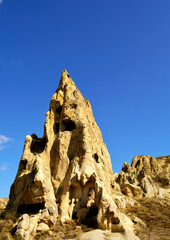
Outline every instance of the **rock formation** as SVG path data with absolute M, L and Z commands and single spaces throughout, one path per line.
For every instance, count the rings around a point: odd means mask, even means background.
M 170 192 L 168 187 L 170 179 L 170 156 L 156 158 L 148 156 L 135 156 L 131 165 L 125 162 L 120 173 L 113 173 L 109 154 L 102 138 L 102 135 L 95 121 L 89 101 L 83 97 L 66 70 L 63 70 L 58 88 L 52 97 L 44 128 L 43 138 L 39 138 L 34 134 L 26 136 L 23 154 L 21 158 L 17 174 L 10 190 L 9 201 L 6 208 L 6 213 L 12 213 L 18 217 L 14 230 L 18 238 L 28 240 L 37 233 L 48 230 L 60 223 L 71 222 L 74 218 L 78 224 L 84 224 L 90 227 L 99 229 L 81 236 L 81 240 L 90 239 L 107 239 L 138 240 L 140 239 L 134 235 L 133 230 L 138 226 L 146 226 L 144 222 L 135 215 L 126 216 L 128 207 L 140 207 L 139 198 L 163 198 L 169 200 Z M 110 230 L 105 232 L 101 230 Z
M 95 121 L 89 101 L 83 97 L 66 70 L 64 70 L 57 90 L 52 97 L 44 128 L 44 134 L 42 138 L 39 138 L 34 134 L 26 136 L 23 154 L 21 158 L 18 171 L 14 182 L 11 187 L 9 201 L 6 210 L 16 212 L 22 214 L 16 227 L 16 234 L 24 239 L 28 239 L 33 232 L 47 229 L 58 220 L 64 222 L 72 219 L 76 219 L 80 222 L 93 227 L 97 227 L 110 230 L 114 232 L 127 232 L 132 230 L 133 226 L 132 222 L 123 214 L 119 210 L 112 196 L 116 190 L 120 193 L 118 184 L 114 181 L 110 157 L 105 144 L 103 142 L 102 135 Z
M 170 156 L 158 157 L 152 157 L 144 155 L 139 156 L 135 156 L 132 162 L 131 166 L 125 162 L 120 173 L 114 176 L 115 180 L 120 186 L 121 192 L 127 196 L 132 197 L 148 197 L 150 198 L 155 197 L 166 198 L 170 198 L 170 189 L 165 187 L 168 186 L 170 182 Z

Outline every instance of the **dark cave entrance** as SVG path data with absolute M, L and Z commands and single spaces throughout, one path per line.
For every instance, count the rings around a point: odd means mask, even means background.
M 75 129 L 76 129 L 75 123 L 71 120 L 69 119 L 65 120 L 64 120 L 61 125 L 61 130 L 62 132 L 67 131 L 71 131 Z
M 26 159 L 22 159 L 20 162 L 19 168 L 21 170 L 19 171 L 26 170 L 26 168 L 28 161 Z
M 20 204 L 18 207 L 17 212 L 20 214 L 25 214 L 25 213 L 29 214 L 33 213 L 31 214 L 35 214 L 39 212 L 39 210 L 43 210 L 45 208 L 45 204 L 43 201 L 42 203 L 32 204 Z
M 42 153 L 44 150 L 46 146 L 47 141 L 46 137 L 42 138 L 33 138 L 30 149 L 32 153 Z
M 57 108 L 56 109 L 57 114 L 60 114 L 62 110 L 62 106 L 61 106 Z
M 53 129 L 55 134 L 59 133 L 59 126 L 60 128 L 59 123 L 54 123 Z
M 99 157 L 97 153 L 96 152 L 93 156 L 96 162 L 99 163 Z
M 95 205 L 91 205 L 93 206 L 90 206 L 89 210 L 86 215 L 86 217 L 82 220 L 82 224 L 87 225 L 85 226 L 90 227 L 94 229 L 98 228 L 97 217 L 98 211 L 98 207 Z

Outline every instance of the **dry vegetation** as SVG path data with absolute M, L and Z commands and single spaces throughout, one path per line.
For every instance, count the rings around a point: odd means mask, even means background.
M 123 210 L 127 215 L 133 219 L 135 216 L 143 220 L 147 227 L 143 227 L 136 225 L 136 233 L 141 240 L 169 240 L 170 232 L 170 204 L 168 200 L 162 199 L 151 198 L 151 199 L 140 198 L 136 199 L 140 204 L 135 206 L 124 209 Z M 36 240 L 55 240 L 69 239 L 71 240 L 75 239 L 79 239 L 80 233 L 92 230 L 83 225 L 77 225 L 76 221 L 71 221 L 63 225 L 58 224 L 52 228 L 48 231 L 39 233 L 33 238 Z M 7 215 L 5 219 L 0 219 L 0 240 L 10 240 L 15 239 L 11 236 L 10 231 L 14 223 L 15 223 L 16 219 L 13 215 Z M 2 213 L 8 199 L 0 199 L 0 213 Z
M 15 224 L 16 218 L 11 215 L 7 215 L 5 218 L 5 219 L 0 218 L 0 240 L 8 240 L 12 239 L 11 236 L 10 232 L 8 232 L 12 229 L 14 222 Z M 3 212 L 6 205 L 8 201 L 8 199 L 6 198 L 2 198 L 4 199 L 0 199 L 0 216 L 2 212 Z
M 78 240 L 80 235 L 81 234 L 85 231 L 93 230 L 91 229 L 86 228 L 86 226 L 82 225 L 81 226 L 77 226 L 77 223 L 73 221 L 71 221 L 67 223 L 62 225 L 58 224 L 55 226 L 49 231 L 43 232 L 37 234 L 34 239 L 39 240 L 47 240 L 45 239 L 52 240 L 56 240 L 69 239 L 71 240 L 76 239 Z
M 151 199 L 140 198 L 142 199 L 137 199 L 140 204 L 141 205 L 134 206 L 130 208 L 124 210 L 125 213 L 130 216 L 136 216 L 141 219 L 142 219 L 146 226 L 139 229 L 137 226 L 136 231 L 136 233 L 141 240 L 169 240 L 170 238 L 170 204 L 168 200 L 163 199 L 149 198 Z
M 70 221 L 65 224 L 62 225 L 58 223 L 48 231 L 39 233 L 34 237 L 35 240 L 39 239 L 40 240 L 52 240 L 73 239 L 79 239 L 79 235 L 84 232 L 92 230 L 84 225 L 76 225 L 78 224 L 74 221 Z M 11 240 L 15 239 L 18 240 L 14 237 L 12 237 L 11 233 L 10 233 L 16 221 L 16 217 L 11 215 L 12 214 L 7 214 L 4 219 L 1 216 L 0 221 L 0 240 Z M 9 199 L 0 199 L 0 216 L 2 212 L 3 212 L 8 200 Z
M 163 187 L 169 186 L 169 179 L 165 177 L 162 177 L 160 176 L 158 174 L 154 180 L 162 185 L 160 186 Z

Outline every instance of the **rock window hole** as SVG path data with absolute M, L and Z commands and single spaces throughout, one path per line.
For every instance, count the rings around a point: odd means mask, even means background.
M 42 138 L 33 138 L 30 149 L 32 153 L 42 153 L 44 150 L 46 146 L 47 140 L 45 136 L 44 138 L 40 139 Z
M 26 166 L 28 162 L 28 161 L 24 159 L 20 161 L 20 167 L 22 170 L 26 170 Z
M 62 122 L 61 126 L 61 130 L 62 132 L 67 131 L 71 131 L 75 129 L 76 129 L 75 123 L 71 120 L 66 120 Z
M 57 108 L 56 109 L 57 114 L 60 114 L 62 110 L 62 106 L 61 106 Z
M 67 77 L 70 78 L 70 76 L 71 75 L 67 74 Z
M 96 162 L 99 163 L 99 157 L 97 153 L 96 152 L 93 156 Z

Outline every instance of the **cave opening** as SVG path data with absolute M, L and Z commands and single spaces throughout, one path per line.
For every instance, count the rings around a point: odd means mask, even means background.
M 62 106 L 61 106 L 57 108 L 56 109 L 57 114 L 60 114 L 62 110 Z
M 76 129 L 76 125 L 75 124 L 72 120 L 68 119 L 66 120 L 64 120 L 61 125 L 61 130 L 62 132 L 67 131 L 71 131 L 75 129 Z
M 117 217 L 112 217 L 111 219 L 111 223 L 117 225 L 121 222 L 120 221 Z
M 96 152 L 93 156 L 96 162 L 99 163 L 99 157 L 97 153 Z
M 77 220 L 78 219 L 77 214 L 77 212 L 73 212 L 72 217 L 73 220 Z
M 26 159 L 22 159 L 20 162 L 20 169 L 25 170 L 26 170 L 26 166 L 28 162 Z
M 95 205 L 93 205 L 89 207 L 89 211 L 87 213 L 85 217 L 82 221 L 82 223 L 86 225 L 88 227 L 92 227 L 94 229 L 98 228 L 97 217 L 98 211 L 98 207 Z
M 20 204 L 18 207 L 17 212 L 20 214 L 26 214 L 24 213 L 31 214 L 35 214 L 39 212 L 39 210 L 41 210 L 45 209 L 45 203 L 43 202 L 39 203 L 33 204 Z
M 30 149 L 32 153 L 42 153 L 44 150 L 46 146 L 47 141 L 46 137 L 42 138 L 33 138 Z
M 59 123 L 54 123 L 54 127 L 52 128 L 54 128 L 54 132 L 55 134 L 59 133 Z

